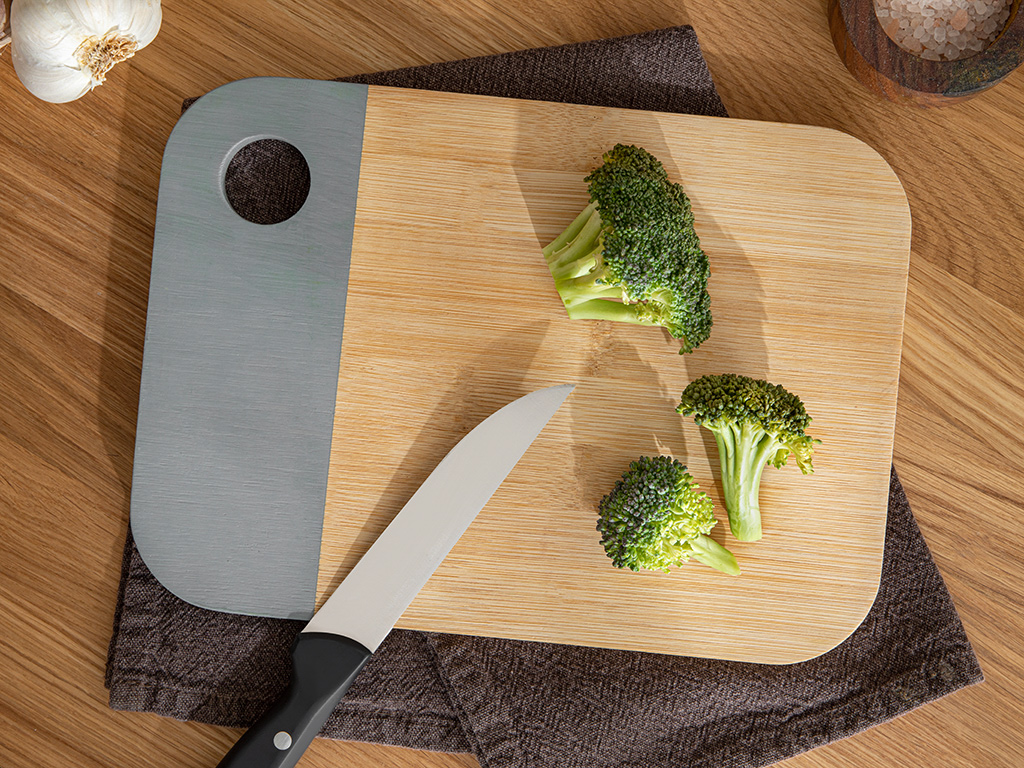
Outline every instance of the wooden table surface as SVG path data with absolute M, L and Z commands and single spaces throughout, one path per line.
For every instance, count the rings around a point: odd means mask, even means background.
M 824 0 L 702 0 L 608 3 L 579 0 L 276 0 L 269 2 L 169 0 L 157 41 L 111 73 L 105 86 L 70 105 L 49 105 L 31 97 L 14 76 L 9 51 L 0 56 L 0 733 L 0 767 L 213 766 L 239 732 L 107 708 L 103 675 L 126 529 L 153 225 L 162 149 L 184 98 L 254 74 L 326 78 L 396 67 L 632 33 L 687 23 L 694 25 L 725 105 L 734 117 L 818 125 L 844 130 L 875 147 L 896 170 L 910 200 L 914 226 L 894 462 L 986 674 L 986 681 L 860 735 L 788 760 L 787 768 L 973 767 L 1024 766 L 1024 656 L 1021 649 L 1024 563 L 1018 542 L 1024 533 L 1024 261 L 1019 179 L 1024 178 L 1024 73 L 966 103 L 931 111 L 880 101 L 847 74 L 832 48 Z M 317 740 L 301 764 L 409 767 L 475 766 L 474 758 Z

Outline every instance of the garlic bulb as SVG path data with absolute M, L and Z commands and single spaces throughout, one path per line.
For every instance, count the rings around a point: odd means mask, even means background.
M 18 77 L 32 94 L 45 101 L 62 103 L 77 99 L 104 82 L 106 74 L 115 64 L 128 58 L 152 41 L 159 30 L 162 18 L 160 0 L 13 0 L 10 19 L 12 60 Z

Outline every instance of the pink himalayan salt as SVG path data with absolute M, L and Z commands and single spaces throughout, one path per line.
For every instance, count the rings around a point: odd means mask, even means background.
M 923 57 L 953 60 L 972 55 L 983 49 L 995 39 L 1009 17 L 1012 4 L 1011 0 L 874 0 L 876 13 L 885 33 L 903 48 Z M 923 46 L 924 52 L 918 50 Z

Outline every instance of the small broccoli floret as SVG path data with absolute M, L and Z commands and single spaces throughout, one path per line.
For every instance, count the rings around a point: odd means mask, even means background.
M 542 250 L 569 317 L 576 319 L 600 319 L 663 327 L 682 343 L 681 353 L 690 352 L 709 337 L 712 323 L 707 285 L 710 266 L 695 231 L 690 201 L 679 184 L 670 181 L 661 162 L 643 148 L 618 144 L 603 156 L 603 164 L 586 176 L 591 202 L 563 233 Z
M 730 552 L 707 535 L 716 523 L 710 498 L 698 488 L 685 466 L 669 456 L 641 457 L 632 462 L 615 486 L 600 502 L 597 529 L 602 534 L 601 543 L 615 566 L 636 571 L 642 569 L 667 571 L 672 566 L 679 566 L 692 558 L 728 574 L 735 575 L 740 572 L 737 562 Z
M 696 424 L 707 428 L 714 434 L 720 458 L 724 499 L 732 533 L 740 541 L 754 541 L 762 538 L 761 517 L 759 507 L 759 487 L 764 467 L 769 463 L 777 468 L 783 466 L 791 453 L 804 475 L 813 472 L 812 461 L 815 439 L 804 433 L 811 420 L 800 398 L 778 385 L 736 374 L 706 375 L 690 383 L 683 392 L 677 411 L 684 416 L 692 416 Z

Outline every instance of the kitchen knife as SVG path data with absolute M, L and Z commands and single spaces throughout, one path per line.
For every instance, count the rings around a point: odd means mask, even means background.
M 244 734 L 219 764 L 220 768 L 289 768 L 296 764 L 372 654 L 445 557 L 575 386 L 559 385 L 532 392 L 498 410 L 474 428 L 451 449 L 296 638 L 292 651 L 292 682 L 279 701 Z

